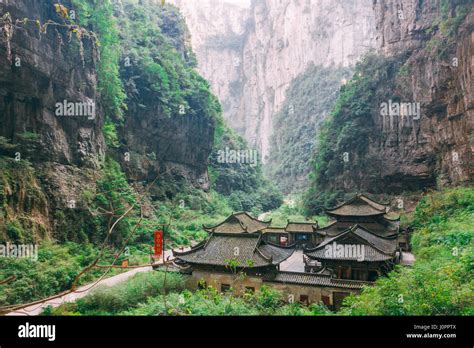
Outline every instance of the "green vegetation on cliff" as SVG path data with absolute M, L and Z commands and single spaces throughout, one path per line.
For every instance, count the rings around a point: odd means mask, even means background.
M 350 70 L 346 68 L 328 68 L 317 66 L 310 66 L 306 71 L 294 79 L 287 91 L 285 101 L 280 111 L 274 116 L 271 144 L 271 153 L 267 166 L 269 175 L 285 193 L 300 191 L 308 186 L 308 175 L 311 169 L 311 161 L 316 143 L 315 134 L 317 134 L 321 124 L 333 108 L 341 85 L 343 81 L 350 78 L 351 74 Z
M 357 189 L 355 179 L 351 185 L 353 192 L 348 192 L 342 187 L 337 185 L 337 179 L 343 175 L 350 173 L 352 181 L 356 175 L 375 175 L 381 171 L 382 162 L 376 157 L 368 154 L 369 138 L 380 137 L 380 133 L 370 131 L 375 128 L 373 115 L 378 114 L 380 104 L 383 100 L 388 100 L 387 96 L 394 86 L 394 80 L 404 60 L 400 57 L 388 58 L 381 57 L 370 53 L 361 62 L 356 65 L 354 76 L 348 83 L 342 86 L 334 108 L 331 113 L 320 128 L 313 161 L 313 167 L 310 177 L 311 183 L 304 200 L 308 215 L 322 212 L 325 206 L 333 206 L 339 201 L 352 195 Z M 345 152 L 348 160 L 344 160 Z
M 271 210 L 279 207 L 282 203 L 283 197 L 279 189 L 271 182 L 263 177 L 261 158 L 257 151 L 249 148 L 245 140 L 227 126 L 221 116 L 217 124 L 214 140 L 214 146 L 210 158 L 209 175 L 213 189 L 227 198 L 228 204 L 232 207 L 233 211 L 247 211 L 252 212 L 256 215 L 262 212 Z M 230 151 L 237 151 L 248 156 L 246 161 L 231 163 L 232 161 L 223 161 L 225 158 L 224 154 Z
M 184 19 L 176 7 L 170 5 L 158 6 L 147 6 L 125 2 L 123 9 L 119 9 L 119 15 L 117 19 L 120 30 L 121 60 L 122 64 L 121 73 L 124 83 L 135 85 L 140 91 L 140 84 L 146 84 L 153 96 L 160 101 L 160 112 L 166 116 L 185 117 L 197 116 L 208 119 L 215 119 L 220 112 L 220 105 L 216 98 L 210 91 L 209 83 L 195 71 L 196 62 L 195 57 L 191 49 L 188 45 L 188 33 Z
M 81 26 L 86 27 L 97 35 L 100 45 L 100 59 L 97 64 L 98 83 L 102 104 L 106 113 L 106 118 L 120 121 L 123 116 L 123 109 L 126 108 L 125 101 L 126 97 L 120 77 L 119 72 L 120 46 L 121 47 L 117 22 L 113 14 L 113 6 L 111 0 L 72 0 L 75 12 L 78 14 L 77 20 Z

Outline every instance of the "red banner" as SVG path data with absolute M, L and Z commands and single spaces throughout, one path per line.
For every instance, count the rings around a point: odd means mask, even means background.
M 162 256 L 163 248 L 163 231 L 155 231 L 154 234 L 154 256 L 158 258 Z

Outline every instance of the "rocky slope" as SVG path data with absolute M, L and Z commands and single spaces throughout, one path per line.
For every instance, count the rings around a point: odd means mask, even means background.
M 374 0 L 377 28 L 378 56 L 367 59 L 351 82 L 343 89 L 333 117 L 325 132 L 320 138 L 320 146 L 316 155 L 315 180 L 308 196 L 310 210 L 319 210 L 322 205 L 334 203 L 338 196 L 349 192 L 362 191 L 380 194 L 412 194 L 431 188 L 472 183 L 474 177 L 473 158 L 473 52 L 474 5 L 468 1 L 455 1 L 426 2 L 415 0 Z M 404 112 L 396 111 L 404 104 Z
M 47 239 L 86 241 L 97 232 L 84 193 L 94 194 L 97 181 L 104 173 L 106 154 L 120 161 L 130 183 L 147 183 L 159 177 L 153 197 L 160 199 L 171 198 L 183 183 L 205 189 L 209 187 L 207 168 L 214 138 L 215 116 L 220 107 L 210 92 L 207 83 L 192 68 L 194 58 L 187 45 L 188 33 L 181 16 L 171 7 L 162 7 L 160 1 L 155 10 L 137 9 L 135 15 L 154 15 L 152 24 L 130 18 L 121 29 L 122 46 L 121 77 L 128 96 L 126 113 L 121 121 L 109 112 L 106 119 L 103 95 L 99 91 L 99 50 L 94 33 L 71 26 L 71 19 L 66 19 L 68 10 L 75 10 L 78 21 L 90 17 L 85 12 L 89 3 L 81 0 L 62 1 L 66 14 L 51 1 L 15 1 L 5 0 L 0 3 L 0 241 L 30 242 Z M 87 103 L 94 106 L 93 115 L 80 112 L 71 116 L 59 116 L 57 103 Z M 102 133 L 106 122 L 116 124 L 107 130 L 115 137 L 113 146 L 107 146 Z M 113 1 L 118 16 L 128 2 L 133 1 Z M 89 24 L 87 30 L 97 29 Z
M 179 12 L 173 7 L 161 7 L 161 1 L 148 1 L 146 15 L 141 12 L 143 8 L 128 1 L 121 1 L 116 15 L 123 22 L 118 25 L 125 27 L 129 23 L 129 30 L 122 30 L 125 44 L 122 53 L 121 78 L 124 83 L 128 98 L 124 124 L 120 131 L 122 145 L 120 150 L 129 156 L 119 156 L 130 180 L 135 181 L 152 181 L 156 176 L 166 177 L 170 181 L 184 181 L 204 189 L 209 189 L 209 180 L 207 171 L 208 159 L 212 149 L 214 137 L 216 110 L 212 110 L 206 103 L 212 104 L 214 98 L 207 89 L 207 83 L 192 69 L 195 63 L 194 56 L 188 45 L 189 33 Z M 155 86 L 162 76 L 169 80 L 169 92 L 166 96 L 163 92 L 164 88 Z M 156 58 L 160 63 L 160 67 L 143 58 L 148 55 Z M 178 101 L 173 99 L 173 93 L 187 95 Z M 153 68 L 160 69 L 158 73 L 152 73 Z
M 69 206 L 80 205 L 79 198 L 83 188 L 88 186 L 99 166 L 99 162 L 105 151 L 104 139 L 101 130 L 103 119 L 97 92 L 97 77 L 95 69 L 95 42 L 84 35 L 79 41 L 75 34 L 71 39 L 68 27 L 49 25 L 45 33 L 40 33 L 36 20 L 42 24 L 50 20 L 60 24 L 64 22 L 53 6 L 45 6 L 43 1 L 2 1 L 0 5 L 0 61 L 0 132 L 3 145 L 0 149 L 2 161 L 0 236 L 7 234 L 17 234 L 24 229 L 28 230 L 29 238 L 52 237 L 54 211 L 58 209 L 67 210 Z M 90 102 L 96 105 L 94 117 L 59 117 L 55 114 L 56 104 L 65 100 L 72 102 Z M 25 23 L 16 22 L 31 17 L 33 13 L 34 21 Z M 85 50 L 81 58 L 81 43 Z M 70 6 L 70 2 L 64 1 L 65 6 Z
M 184 15 L 192 33 L 192 43 L 198 57 L 200 71 L 211 83 L 215 92 L 222 102 L 225 116 L 231 126 L 246 138 L 251 146 L 261 151 L 264 161 L 269 154 L 273 115 L 280 110 L 284 100 L 286 91 L 293 79 L 305 70 L 311 64 L 326 66 L 350 66 L 365 52 L 374 45 L 374 18 L 370 0 L 350 1 L 279 1 L 275 0 L 253 1 L 251 7 L 238 7 L 224 2 L 175 0 Z
M 473 156 L 474 136 L 473 132 L 474 116 L 474 5 L 468 1 L 455 1 L 425 2 L 417 0 L 379 0 L 374 3 L 378 31 L 377 38 L 380 52 L 386 56 L 393 56 L 405 52 L 408 56 L 405 66 L 409 67 L 410 75 L 404 91 L 396 91 L 404 100 L 421 104 L 420 122 L 408 134 L 401 126 L 391 129 L 385 142 L 372 144 L 381 158 L 385 158 L 387 163 L 381 174 L 382 178 L 393 179 L 408 177 L 429 178 L 434 183 L 437 179 L 440 185 L 455 184 L 474 180 Z M 377 127 L 381 128 L 379 116 L 378 118 Z

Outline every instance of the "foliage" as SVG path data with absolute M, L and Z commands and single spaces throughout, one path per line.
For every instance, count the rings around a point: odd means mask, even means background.
M 109 148 L 119 148 L 120 146 L 120 141 L 118 137 L 116 126 L 115 124 L 109 121 L 106 121 L 103 127 L 103 132 L 106 143 Z
M 166 295 L 166 306 L 163 295 L 163 275 L 158 272 L 149 273 L 137 275 L 128 282 L 111 288 L 100 289 L 73 304 L 63 305 L 48 312 L 54 315 L 147 315 L 197 315 L 201 316 L 212 315 L 326 315 L 330 312 L 322 306 L 316 305 L 308 307 L 298 304 L 285 304 L 282 300 L 281 293 L 273 289 L 264 286 L 254 294 L 248 293 L 238 298 L 229 293 L 222 294 L 212 287 L 208 287 L 194 292 L 187 290 L 181 290 L 183 280 L 179 275 L 171 273 L 167 274 L 167 290 L 172 292 Z
M 210 156 L 210 161 L 209 172 L 212 186 L 219 193 L 228 197 L 228 202 L 234 211 L 249 211 L 255 214 L 277 208 L 281 205 L 283 198 L 281 193 L 277 187 L 263 176 L 262 170 L 262 166 L 259 155 L 255 166 L 248 163 L 220 163 L 219 158 L 220 151 L 226 151 L 226 149 L 238 151 L 256 151 L 249 148 L 245 140 L 225 125 L 224 121 L 221 116 L 217 121 L 213 150 Z
M 0 189 L 0 243 L 7 240 L 14 243 L 30 243 L 44 238 L 46 234 L 46 230 L 43 222 L 39 221 L 28 213 L 33 209 L 47 205 L 47 198 L 40 187 L 38 178 L 42 175 L 33 168 L 32 164 L 28 160 L 24 159 L 17 161 L 13 158 L 5 156 L 0 156 Z M 12 208 L 12 192 L 21 192 L 16 202 L 20 209 L 16 210 Z
M 457 188 L 429 194 L 418 204 L 414 216 L 414 225 L 416 229 L 412 238 L 413 252 L 417 258 L 413 267 L 398 267 L 385 278 L 380 278 L 373 287 L 365 288 L 360 296 L 351 296 L 345 300 L 346 307 L 341 310 L 341 314 L 358 315 L 474 315 L 474 206 L 474 188 Z
M 293 221 L 301 222 L 308 221 L 317 221 L 319 226 L 323 227 L 329 223 L 329 219 L 327 215 L 306 216 L 302 204 L 301 197 L 297 196 L 288 196 L 285 200 L 283 205 L 277 209 L 265 215 L 265 220 L 272 220 L 272 226 L 279 226 L 283 227 L 287 225 L 288 220 Z
M 100 60 L 97 67 L 99 91 L 100 91 L 102 104 L 106 112 L 106 118 L 119 121 L 122 120 L 126 97 L 120 77 L 119 72 L 120 48 L 119 30 L 116 19 L 113 15 L 113 6 L 111 0 L 71 0 L 74 6 L 78 15 L 78 21 L 82 26 L 87 27 L 97 35 L 100 43 Z
M 124 11 L 118 19 L 121 30 L 121 37 L 122 57 L 131 66 L 124 65 L 121 72 L 123 80 L 128 81 L 133 77 L 140 77 L 134 83 L 144 90 L 149 89 L 154 93 L 149 96 L 160 101 L 160 112 L 167 117 L 183 117 L 182 113 L 189 117 L 195 116 L 211 120 L 217 118 L 220 111 L 220 106 L 218 100 L 210 91 L 209 83 L 194 70 L 195 64 L 195 58 L 186 43 L 188 34 L 184 20 L 176 7 L 170 5 L 160 6 L 146 6 L 139 4 L 126 3 L 124 7 Z
M 88 295 L 72 304 L 68 304 L 51 311 L 51 315 L 117 315 L 126 310 L 132 310 L 148 300 L 148 298 L 154 298 L 165 293 L 164 281 L 164 272 L 147 272 L 137 274 L 125 282 L 112 287 L 104 286 L 95 289 Z M 184 290 L 184 280 L 181 275 L 174 273 L 169 273 L 166 277 L 166 292 L 171 291 L 175 292 Z
M 98 251 L 96 247 L 90 244 L 78 244 L 71 242 L 67 242 L 61 245 L 50 243 L 52 242 L 44 242 L 38 246 L 38 261 L 31 258 L 0 258 L 0 280 L 15 276 L 16 280 L 8 284 L 0 285 L 0 305 L 6 305 L 22 303 L 26 303 L 53 295 L 66 290 L 70 288 L 75 278 L 82 269 L 87 266 L 97 257 Z M 80 280 L 80 284 L 88 283 L 102 274 L 104 270 L 95 269 L 90 272 L 85 274 Z M 107 249 L 104 256 L 103 263 L 110 262 L 112 258 L 111 251 Z
M 116 220 L 128 210 L 133 207 L 130 213 L 117 223 L 109 238 L 109 242 L 114 245 L 119 245 L 122 241 L 131 231 L 134 225 L 132 217 L 138 215 L 138 211 L 136 193 L 129 185 L 126 177 L 121 168 L 119 163 L 114 160 L 110 157 L 106 157 L 100 178 L 96 181 L 96 193 L 86 191 L 83 196 L 89 208 L 93 212 L 94 232 L 91 237 L 94 242 L 98 244 L 102 242 L 106 237 L 110 228 Z
M 160 224 L 170 224 L 170 226 L 165 228 L 165 242 L 167 248 L 172 247 L 189 246 L 202 240 L 207 237 L 207 233 L 202 228 L 203 225 L 213 225 L 225 219 L 232 211 L 227 202 L 226 198 L 213 191 L 206 193 L 189 187 L 188 190 L 183 190 L 174 200 L 153 203 L 154 214 L 146 219 L 138 229 L 136 237 L 132 242 L 135 245 L 140 246 L 144 252 L 153 245 L 153 236 L 151 232 L 157 228 Z
M 426 48 L 428 52 L 438 58 L 445 59 L 449 58 L 455 49 L 456 44 L 458 41 L 457 35 L 460 27 L 469 13 L 471 0 L 440 0 L 440 12 L 438 17 L 434 19 L 432 26 L 426 32 L 431 35 L 431 39 L 427 43 Z M 472 32 L 472 24 L 470 29 Z
M 312 65 L 304 72 L 293 80 L 286 94 L 285 101 L 280 111 L 275 115 L 271 143 L 271 154 L 267 164 L 268 173 L 273 180 L 277 182 L 279 186 L 285 193 L 296 192 L 307 186 L 307 177 L 311 169 L 310 164 L 316 142 L 315 136 L 318 132 L 320 125 L 334 106 L 343 79 L 349 79 L 351 74 L 350 70 L 346 68 L 326 68 Z
M 381 135 L 370 131 L 375 127 L 373 115 L 378 115 L 380 102 L 388 100 L 393 82 L 406 58 L 402 57 L 385 58 L 374 54 L 369 54 L 356 66 L 354 76 L 347 84 L 342 87 L 330 117 L 326 119 L 320 129 L 315 154 L 312 165 L 313 169 L 310 175 L 311 185 L 305 196 L 306 211 L 308 215 L 322 212 L 325 205 L 332 205 L 339 199 L 349 194 L 331 185 L 344 171 L 351 171 L 352 175 L 359 172 L 368 174 L 380 172 L 380 162 L 375 156 L 368 156 L 368 145 L 371 139 Z M 358 161 L 343 162 L 343 153 L 347 153 L 353 159 L 357 157 Z

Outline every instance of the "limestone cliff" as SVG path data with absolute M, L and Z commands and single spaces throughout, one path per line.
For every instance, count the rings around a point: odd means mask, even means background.
M 213 1 L 196 1 L 174 0 L 182 11 L 191 30 L 193 46 L 198 58 L 200 72 L 210 81 L 213 88 L 223 104 L 224 114 L 230 125 L 246 138 L 250 145 L 260 150 L 265 161 L 270 151 L 270 138 L 274 114 L 280 110 L 284 101 L 286 91 L 293 79 L 304 71 L 310 64 L 326 66 L 348 66 L 354 64 L 360 56 L 374 45 L 374 18 L 370 0 L 345 1 L 315 1 L 267 0 L 255 1 L 248 7 Z
M 114 88 L 121 89 L 121 77 L 127 97 L 127 110 L 121 118 L 109 110 L 106 118 L 105 96 L 107 91 L 99 87 L 100 65 L 105 59 L 99 53 L 106 44 L 106 38 L 99 47 L 100 34 L 91 31 L 101 29 L 86 21 L 92 17 L 84 6 L 94 3 L 61 0 L 61 7 L 57 2 L 34 0 L 1 0 L 0 8 L 0 241 L 30 242 L 45 239 L 92 241 L 100 227 L 88 206 L 90 196 L 96 194 L 96 185 L 107 169 L 104 159 L 106 154 L 120 163 L 129 183 L 148 183 L 159 177 L 151 195 L 154 199 L 170 199 L 185 184 L 207 189 L 209 185 L 207 168 L 214 138 L 215 118 L 220 109 L 205 80 L 193 69 L 195 59 L 189 47 L 187 29 L 176 8 L 161 5 L 161 1 L 145 7 L 132 0 L 113 1 L 118 18 L 112 18 L 111 12 L 100 12 L 114 23 L 119 20 L 121 47 L 120 65 L 111 60 L 108 72 L 117 70 L 117 81 L 107 79 L 106 89 L 114 83 Z M 81 102 L 93 106 L 93 114 L 86 113 Z M 113 138 L 112 144 L 105 145 L 104 133 Z M 66 103 L 65 113 L 59 112 L 58 104 Z M 70 10 L 76 11 L 76 20 L 69 18 Z M 68 114 L 70 103 L 73 112 Z
M 24 228 L 29 232 L 26 240 L 51 237 L 55 221 L 53 216 L 57 210 L 67 210 L 71 207 L 79 208 L 79 199 L 84 187 L 89 186 L 105 151 L 105 145 L 101 129 L 103 121 L 97 90 L 97 77 L 95 69 L 96 49 L 93 38 L 84 36 L 79 39 L 63 24 L 63 18 L 56 12 L 52 3 L 47 7 L 43 1 L 6 1 L 0 2 L 0 130 L 2 161 L 0 239 L 6 235 L 13 239 L 22 240 L 16 234 Z M 57 103 L 65 100 L 72 102 L 90 102 L 96 105 L 94 117 L 58 117 L 55 112 Z M 41 28 L 48 20 L 58 24 Z M 64 5 L 70 6 L 69 1 L 63 1 Z M 29 18 L 33 21 L 24 22 L 24 18 Z
M 137 5 L 135 1 L 120 1 L 121 5 L 118 10 L 119 25 L 124 28 L 128 25 L 130 30 L 122 30 L 123 42 L 121 76 L 128 98 L 124 126 L 119 128 L 122 142 L 120 158 L 130 180 L 150 182 L 160 175 L 163 181 L 182 181 L 204 189 L 209 189 L 209 180 L 207 170 L 208 160 L 213 144 L 216 112 L 210 105 L 214 99 L 207 89 L 207 83 L 194 70 L 195 58 L 189 44 L 189 32 L 179 11 L 174 6 L 161 6 L 161 1 L 150 1 L 144 5 Z M 156 190 L 156 197 L 166 198 Z M 168 197 L 177 192 L 167 192 Z M 163 84 L 161 79 L 169 81 Z
M 422 110 L 419 123 L 409 133 L 402 127 L 393 127 L 385 142 L 372 144 L 380 157 L 385 159 L 387 165 L 382 169 L 381 178 L 402 178 L 407 177 L 429 178 L 433 184 L 437 180 L 440 185 L 460 183 L 470 181 L 474 178 L 473 156 L 474 146 L 474 136 L 473 131 L 474 115 L 474 5 L 469 1 L 449 1 L 429 2 L 418 0 L 378 0 L 373 3 L 377 22 L 377 41 L 380 52 L 386 56 L 392 56 L 406 53 L 408 58 L 404 65 L 409 68 L 410 75 L 405 84 L 406 89 L 393 92 L 405 100 L 420 103 Z M 381 129 L 380 116 L 376 125 Z
M 474 115 L 473 108 L 474 4 L 469 0 L 428 2 L 420 0 L 378 0 L 374 2 L 377 31 L 378 55 L 367 58 L 357 71 L 354 79 L 341 89 L 341 95 L 330 121 L 320 139 L 320 145 L 315 157 L 314 183 L 307 197 L 309 209 L 317 212 L 322 206 L 334 204 L 343 194 L 358 191 L 393 195 L 415 195 L 426 189 L 453 185 L 472 184 L 474 176 L 473 157 L 473 129 Z

